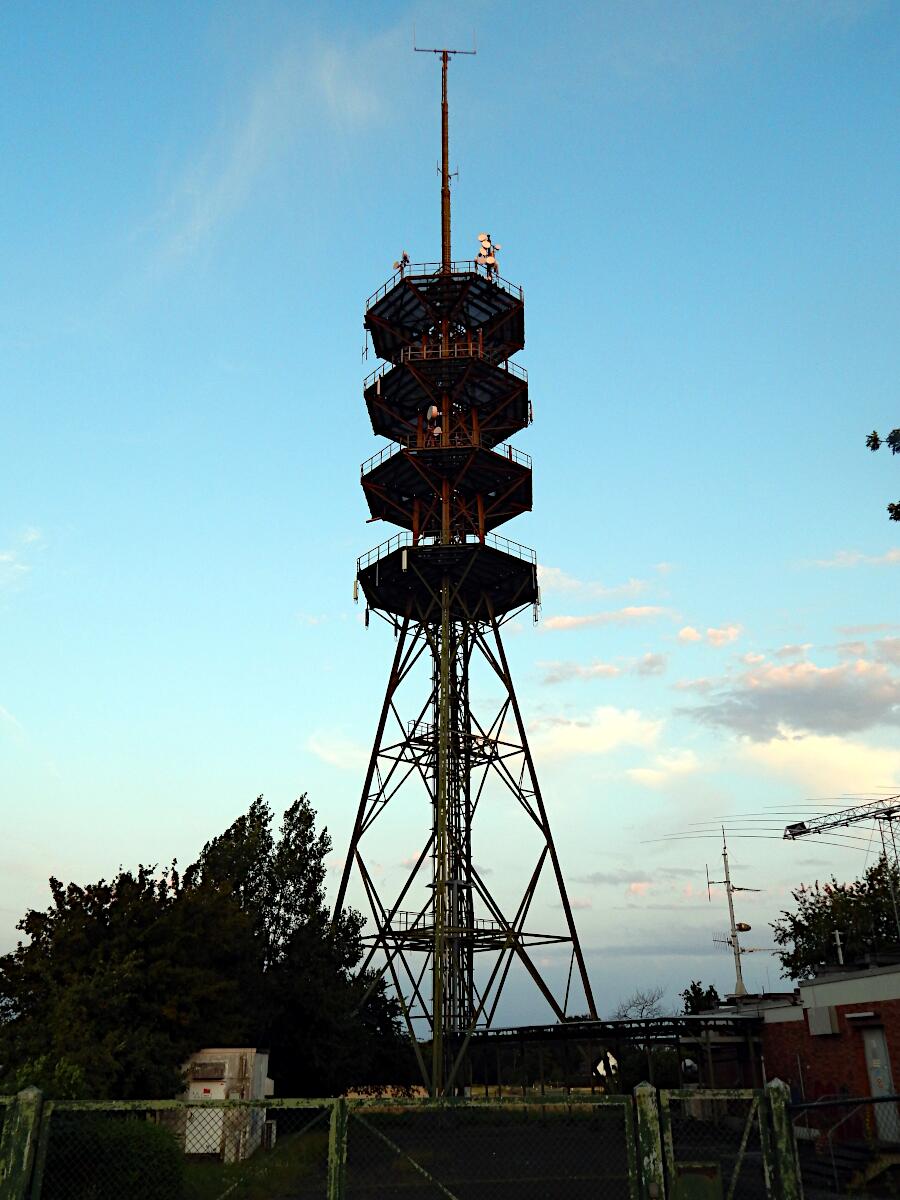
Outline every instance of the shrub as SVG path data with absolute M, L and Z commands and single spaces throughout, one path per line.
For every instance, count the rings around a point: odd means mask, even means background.
M 160 1200 L 183 1200 L 185 1169 L 183 1149 L 170 1131 L 149 1121 L 143 1113 L 99 1114 L 92 1112 L 65 1111 L 53 1114 L 41 1200 Z

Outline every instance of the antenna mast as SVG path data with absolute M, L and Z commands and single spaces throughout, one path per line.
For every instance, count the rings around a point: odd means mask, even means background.
M 748 994 L 743 980 L 741 956 L 751 951 L 740 946 L 739 932 L 749 932 L 750 926 L 746 923 L 737 921 L 735 917 L 733 895 L 735 891 L 759 891 L 759 889 L 742 887 L 732 884 L 724 826 L 722 830 L 723 846 L 722 854 L 724 869 L 724 880 L 710 880 L 707 870 L 707 885 L 709 894 L 710 884 L 724 884 L 728 903 L 730 923 L 730 934 L 727 939 L 713 938 L 719 944 L 726 943 L 733 951 L 736 975 L 734 996 L 739 998 Z
M 736 973 L 735 996 L 742 996 L 747 994 L 742 974 L 741 952 L 734 910 L 733 897 L 733 886 L 731 882 L 727 846 L 723 828 L 723 846 L 724 882 L 728 901 L 732 948 L 734 957 Z
M 447 85 L 449 60 L 450 56 L 460 54 L 473 55 L 477 52 L 475 48 L 471 50 L 421 48 L 414 45 L 414 51 L 440 55 L 442 88 L 441 95 L 441 120 L 442 148 L 441 171 L 441 245 L 442 249 L 441 270 L 445 275 L 451 272 L 452 257 L 451 246 L 451 211 L 450 188 L 448 91 Z

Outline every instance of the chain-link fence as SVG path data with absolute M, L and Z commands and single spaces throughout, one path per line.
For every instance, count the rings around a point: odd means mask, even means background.
M 660 1107 L 667 1175 L 671 1196 L 713 1196 L 733 1200 L 765 1200 L 778 1195 L 773 1182 L 769 1105 L 763 1092 L 678 1090 L 660 1092 Z
M 508 1102 L 437 1106 L 352 1104 L 348 1107 L 346 1197 L 350 1200 L 371 1200 L 396 1196 L 408 1200 L 430 1200 L 439 1196 L 470 1200 L 535 1200 L 564 1195 L 572 1200 L 601 1196 L 610 1200 L 637 1200 L 637 1183 L 631 1098 L 613 1100 L 539 1104 Z
M 45 1109 L 37 1169 L 40 1200 L 217 1200 L 227 1194 L 230 1200 L 269 1200 L 273 1197 L 325 1197 L 328 1166 L 330 1107 L 322 1104 L 312 1106 L 264 1102 L 187 1103 L 98 1105 L 48 1104 Z
M 797 1157 L 806 1200 L 832 1200 L 837 1197 L 900 1197 L 900 1097 L 890 1095 L 882 1097 L 827 1097 L 819 1101 L 792 1105 L 791 1111 Z
M 900 1141 L 889 1142 L 888 1118 L 897 1121 L 896 1104 L 881 1105 L 884 1114 L 837 1111 L 828 1126 L 820 1110 L 805 1116 L 807 1136 L 797 1152 L 797 1112 L 792 1130 L 784 1085 L 774 1083 L 764 1091 L 655 1090 L 645 1083 L 632 1096 L 590 1094 L 435 1101 L 402 1098 L 238 1101 L 53 1102 L 31 1088 L 0 1107 L 6 1126 L 0 1139 L 0 1200 L 288 1200 L 310 1196 L 331 1200 L 429 1200 L 542 1200 L 552 1197 L 636 1200 L 639 1194 L 672 1200 L 799 1200 L 797 1163 L 811 1156 L 831 1169 L 831 1180 L 808 1176 L 806 1200 L 824 1200 L 850 1193 L 875 1196 L 900 1194 Z M 841 1174 L 837 1150 L 861 1138 L 869 1148 L 866 1160 Z M 834 1158 L 823 1150 L 830 1132 Z M 842 1140 L 831 1128 L 841 1119 Z

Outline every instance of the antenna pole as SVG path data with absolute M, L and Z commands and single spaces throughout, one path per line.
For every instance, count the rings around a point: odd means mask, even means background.
M 446 49 L 441 52 L 442 76 L 442 102 L 441 107 L 442 129 L 441 213 L 442 273 L 449 273 L 451 269 L 451 215 L 450 192 L 449 139 L 448 93 L 447 86 L 449 53 Z
M 723 857 L 726 893 L 728 901 L 731 931 L 731 941 L 735 964 L 736 974 L 735 996 L 743 996 L 747 994 L 742 975 L 741 952 L 736 924 L 733 900 L 733 886 L 731 882 L 725 834 L 723 828 Z
M 441 182 L 441 274 L 450 274 L 452 266 L 451 235 L 450 168 L 449 151 L 448 73 L 449 60 L 451 56 L 460 54 L 473 55 L 477 52 L 473 39 L 473 50 L 446 49 L 436 49 L 416 46 L 414 33 L 414 51 L 422 53 L 431 53 L 441 56 L 441 115 L 442 137 Z

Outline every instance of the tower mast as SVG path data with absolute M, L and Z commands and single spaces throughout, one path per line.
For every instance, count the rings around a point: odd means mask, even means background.
M 452 260 L 447 77 L 450 56 L 474 51 L 428 50 L 441 60 L 441 267 L 403 265 L 367 302 L 365 320 L 376 354 L 386 362 L 366 379 L 363 392 L 374 432 L 394 443 L 362 464 L 361 481 L 372 518 L 390 520 L 402 530 L 358 560 L 357 578 L 369 610 L 391 624 L 398 642 L 333 912 L 341 914 L 352 874 L 358 874 L 371 916 L 362 971 L 391 979 L 424 1083 L 433 1096 L 452 1094 L 469 1082 L 467 1048 L 476 1030 L 490 1027 L 514 962 L 527 973 L 558 1021 L 567 1013 L 533 954 L 535 947 L 570 946 L 589 1013 L 596 1015 L 591 987 L 502 641 L 502 624 L 539 602 L 535 553 L 491 531 L 532 506 L 531 459 L 504 440 L 531 424 L 527 374 L 511 358 L 524 347 L 524 295 L 497 276 L 493 256 L 456 265 Z M 404 839 L 428 813 L 427 834 L 402 886 L 388 898 L 369 871 L 361 847 L 376 822 L 384 825 L 416 789 L 421 804 L 402 809 Z M 473 839 L 490 809 L 503 815 L 519 855 L 529 857 L 510 906 L 496 898 L 473 858 Z M 550 933 L 531 931 L 528 912 L 544 879 L 552 890 L 563 928 Z M 470 702 L 470 676 L 477 667 L 491 682 L 478 692 L 500 697 L 488 711 L 475 711 Z M 494 824 L 477 854 L 490 855 L 498 826 Z M 429 1062 L 421 1042 L 430 1042 Z
M 452 261 L 451 242 L 450 170 L 449 165 L 449 121 L 447 83 L 449 56 L 450 52 L 444 48 L 441 52 L 442 76 L 442 103 L 441 107 L 442 125 L 441 203 L 442 267 L 443 273 L 449 273 Z

